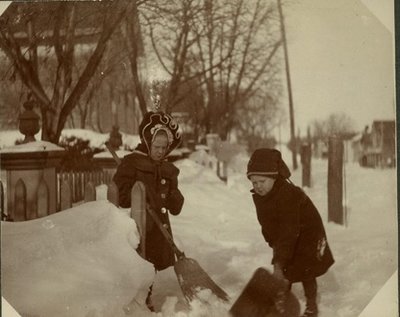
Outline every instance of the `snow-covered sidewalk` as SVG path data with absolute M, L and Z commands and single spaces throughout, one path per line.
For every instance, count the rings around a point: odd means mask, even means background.
M 83 204 L 63 212 L 44 218 L 22 223 L 2 223 L 2 293 L 5 299 L 21 313 L 37 316 L 106 317 L 124 316 L 123 306 L 146 289 L 153 278 L 152 266 L 141 259 L 134 250 L 137 244 L 135 223 L 123 212 L 104 200 Z M 336 262 L 326 275 L 318 279 L 319 283 L 321 317 L 357 317 L 397 269 L 396 170 L 363 169 L 356 165 L 346 165 L 348 228 L 327 222 L 326 161 L 314 161 L 312 169 L 313 187 L 306 190 L 318 208 L 325 223 L 328 237 Z M 220 181 L 212 171 L 188 159 L 176 163 L 181 171 L 179 178 L 180 186 L 185 197 L 185 205 L 180 216 L 170 216 L 176 244 L 190 257 L 198 261 L 205 271 L 230 295 L 232 302 L 236 299 L 256 268 L 262 266 L 269 268 L 272 252 L 263 240 L 250 193 L 250 184 L 243 173 L 230 174 L 227 185 Z M 181 317 L 226 316 L 231 304 L 223 304 L 213 299 L 210 306 L 195 302 L 190 307 L 186 307 L 173 268 L 157 273 L 154 289 L 154 299 L 158 314 L 139 310 L 133 312 L 132 316 L 177 316 Z M 294 291 L 303 304 L 303 297 L 300 285 L 294 285 Z M 300 183 L 301 171 L 297 170 L 291 179 L 296 183 Z M 237 172 L 245 166 L 235 166 Z

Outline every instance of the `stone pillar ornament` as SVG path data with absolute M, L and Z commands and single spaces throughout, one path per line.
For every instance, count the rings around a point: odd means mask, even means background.
M 168 84 L 168 80 L 154 80 L 151 82 L 150 89 L 150 97 L 153 104 L 152 107 L 152 111 L 157 112 L 165 111 L 166 110 L 161 108 L 165 107 L 165 100 L 164 100 L 163 104 L 161 100 L 163 95 L 165 98 L 165 92 L 167 88 Z
M 117 168 L 117 164 L 110 152 L 106 150 L 107 151 L 97 153 L 93 156 L 93 160 L 97 166 L 101 168 L 105 174 L 105 182 L 110 183 L 114 174 L 115 174 Z M 119 131 L 119 126 L 114 125 L 110 133 L 109 140 L 105 143 L 107 148 L 109 148 L 115 152 L 118 157 L 122 159 L 126 155 L 130 154 L 133 152 L 120 149 L 123 143 L 122 135 Z
M 34 135 L 39 132 L 40 128 L 39 121 L 39 117 L 32 108 L 36 105 L 35 101 L 29 98 L 23 105 L 25 110 L 20 114 L 19 119 L 19 131 L 26 136 L 25 137 L 22 143 L 27 143 L 36 141 Z
M 112 128 L 112 130 L 110 133 L 110 135 L 108 143 L 110 147 L 116 151 L 117 150 L 120 148 L 123 142 L 122 141 L 122 136 L 120 132 L 119 131 L 119 126 L 114 125 Z
M 152 98 L 154 110 L 155 112 L 159 112 L 161 109 L 161 100 L 160 95 L 157 94 Z

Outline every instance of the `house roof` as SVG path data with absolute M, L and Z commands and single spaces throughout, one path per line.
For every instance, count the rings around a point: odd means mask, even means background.
M 395 120 L 377 120 L 372 122 L 372 129 L 382 129 L 387 132 L 395 132 L 396 124 L 395 125 Z
M 389 142 L 393 142 L 391 141 L 395 139 L 396 131 L 396 125 L 394 120 L 383 120 L 379 121 L 374 121 L 372 125 L 371 133 L 374 133 L 382 136 L 385 141 Z

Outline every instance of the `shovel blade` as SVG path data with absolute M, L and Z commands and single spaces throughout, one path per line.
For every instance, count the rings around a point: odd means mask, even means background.
M 250 316 L 255 317 L 298 317 L 300 313 L 300 306 L 298 301 L 294 294 L 287 290 L 287 285 L 282 281 L 274 277 L 270 272 L 263 268 L 257 269 L 248 283 L 245 287 L 240 295 L 231 308 L 230 311 L 231 316 L 236 317 L 246 317 Z M 280 294 L 285 294 L 279 299 L 282 299 L 281 312 L 278 311 L 276 307 L 276 302 L 279 298 Z
M 209 290 L 216 296 L 220 299 L 224 301 L 228 301 L 228 296 L 223 289 L 219 287 L 194 259 L 188 258 L 183 256 L 183 257 L 179 259 L 175 262 L 174 269 L 178 279 L 180 286 L 185 297 L 189 302 L 195 298 L 198 298 L 197 295 L 199 291 L 204 290 Z

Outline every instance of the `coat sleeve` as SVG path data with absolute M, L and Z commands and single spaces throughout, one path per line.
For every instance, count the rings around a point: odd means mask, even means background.
M 171 178 L 171 182 L 169 196 L 167 203 L 167 207 L 171 214 L 174 215 L 178 215 L 181 211 L 184 202 L 184 198 L 182 194 L 178 188 L 178 180 L 177 178 L 179 171 Z
M 113 179 L 118 188 L 119 196 L 119 205 L 124 208 L 129 208 L 131 205 L 131 190 L 133 185 L 136 181 L 136 169 L 130 165 L 127 159 L 123 159 L 121 164 L 118 167 Z
M 261 231 L 265 241 L 267 242 L 270 247 L 274 247 L 273 246 L 271 243 L 270 238 L 266 229 L 262 227 L 261 226 Z
M 300 212 L 301 198 L 295 189 L 286 191 L 282 194 L 278 202 L 278 225 L 277 232 L 279 232 L 277 239 L 274 243 L 273 250 L 273 257 L 272 264 L 278 264 L 282 267 L 286 267 L 287 265 L 293 258 L 300 232 Z

